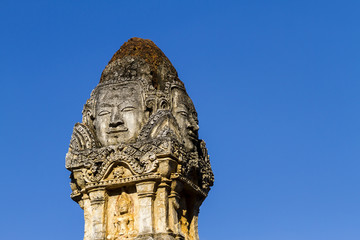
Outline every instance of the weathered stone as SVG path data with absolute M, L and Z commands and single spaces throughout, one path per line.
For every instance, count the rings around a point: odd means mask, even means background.
M 90 98 L 84 106 L 82 123 L 75 124 L 66 159 L 66 168 L 71 171 L 71 197 L 84 209 L 85 229 L 84 240 L 152 239 L 157 240 L 199 240 L 197 223 L 199 208 L 213 183 L 214 179 L 204 141 L 198 139 L 198 123 L 196 110 L 182 83 L 179 79 L 176 70 L 162 51 L 151 41 L 133 37 L 116 52 L 103 72 L 99 84 L 92 92 Z

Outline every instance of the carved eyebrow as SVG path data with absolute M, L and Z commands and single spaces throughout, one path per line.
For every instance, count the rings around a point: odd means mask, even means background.
M 112 105 L 107 103 L 103 103 L 99 105 L 101 106 L 99 107 L 112 107 Z
M 185 110 L 189 111 L 189 108 L 184 104 L 180 103 L 178 106 L 178 108 L 184 108 Z

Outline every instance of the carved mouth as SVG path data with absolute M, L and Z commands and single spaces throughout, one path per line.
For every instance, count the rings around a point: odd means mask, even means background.
M 189 137 L 194 140 L 198 140 L 198 135 L 195 133 L 191 131 L 189 131 L 188 134 Z
M 109 130 L 105 133 L 109 134 L 113 134 L 121 132 L 125 132 L 128 131 L 128 128 L 124 127 L 120 128 L 118 128 Z

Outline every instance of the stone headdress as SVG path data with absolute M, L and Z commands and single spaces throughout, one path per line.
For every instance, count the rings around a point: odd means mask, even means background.
M 127 84 L 132 83 L 140 85 L 143 90 L 143 98 L 147 109 L 151 114 L 155 112 L 159 109 L 169 109 L 170 105 L 170 92 L 172 87 L 177 87 L 185 90 L 184 84 L 178 77 L 177 71 L 173 66 L 170 61 L 160 49 L 150 40 L 135 38 L 131 38 L 128 42 L 124 43 L 119 50 L 115 53 L 102 73 L 99 84 L 92 92 L 90 98 L 84 106 L 83 115 L 83 122 L 91 126 L 91 120 L 95 117 L 93 116 L 96 92 L 101 88 L 114 84 Z

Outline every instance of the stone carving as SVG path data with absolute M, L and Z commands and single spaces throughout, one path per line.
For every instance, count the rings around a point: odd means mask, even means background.
M 199 131 L 198 123 L 197 114 L 192 102 L 188 95 L 186 93 L 184 89 L 178 88 L 173 88 L 171 92 L 172 100 L 172 113 L 176 120 L 182 133 L 183 143 L 186 149 L 190 151 L 193 151 L 198 141 L 198 129 Z
M 128 239 L 132 239 L 136 236 L 136 232 L 134 228 L 134 227 L 133 204 L 130 197 L 124 192 L 122 192 L 118 197 L 115 208 L 113 224 L 114 226 L 114 235 L 108 234 L 107 239 L 113 240 Z
M 96 95 L 95 114 L 93 123 L 98 139 L 103 146 L 115 145 L 126 142 L 135 142 L 137 135 L 140 131 L 146 120 L 144 101 L 143 101 L 140 87 L 134 84 L 130 84 L 122 85 L 114 84 L 111 86 L 103 87 L 98 90 Z
M 124 167 L 120 166 L 121 167 L 117 167 L 113 172 L 113 177 L 116 178 L 121 178 L 124 174 L 125 172 Z
M 198 119 L 194 105 L 187 93 L 184 85 L 179 79 L 175 69 L 165 55 L 152 41 L 133 37 L 116 52 L 102 73 L 99 83 L 92 92 L 89 99 L 84 106 L 82 123 L 76 123 L 71 137 L 69 150 L 66 156 L 66 168 L 71 171 L 71 197 L 84 209 L 85 227 L 84 240 L 125 239 L 175 239 L 194 240 L 199 239 L 197 231 L 198 210 L 214 181 L 205 142 L 198 138 Z

